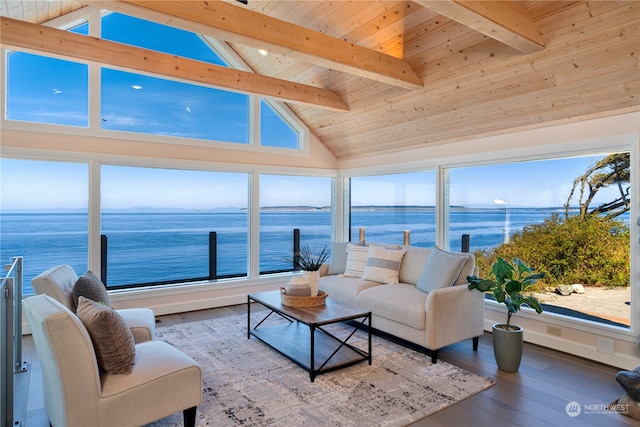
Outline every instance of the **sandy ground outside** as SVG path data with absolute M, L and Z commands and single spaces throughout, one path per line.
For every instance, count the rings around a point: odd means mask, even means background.
M 543 303 L 580 311 L 587 314 L 604 318 L 630 326 L 631 306 L 627 302 L 631 300 L 630 287 L 620 289 L 616 288 L 585 287 L 585 293 L 581 294 L 573 293 L 567 296 L 563 296 L 553 292 L 536 293 L 536 297 Z

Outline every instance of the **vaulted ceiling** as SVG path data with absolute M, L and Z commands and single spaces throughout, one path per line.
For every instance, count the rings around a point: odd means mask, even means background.
M 3 46 L 63 55 L 191 80 L 283 100 L 337 157 L 343 159 L 421 147 L 513 131 L 640 110 L 640 69 L 637 62 L 640 51 L 640 1 L 512 1 L 508 2 L 452 0 L 432 1 L 277 1 L 249 0 L 247 6 L 239 2 L 197 1 L 103 1 L 79 2 L 50 0 L 22 1 L 2 0 L 0 4 L 3 19 L 0 37 Z M 216 69 L 193 61 L 121 46 L 106 41 L 53 30 L 37 25 L 86 6 L 114 10 L 205 34 L 225 41 L 250 66 L 250 72 Z

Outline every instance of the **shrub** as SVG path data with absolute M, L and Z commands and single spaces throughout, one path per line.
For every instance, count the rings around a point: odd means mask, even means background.
M 582 219 L 576 216 L 563 219 L 559 215 L 552 215 L 542 223 L 529 225 L 513 235 L 511 241 L 490 249 L 475 252 L 481 275 L 489 274 L 491 264 L 499 257 L 509 259 L 518 258 L 535 267 L 537 271 L 545 273 L 545 282 L 550 285 L 579 283 L 587 285 L 619 287 L 629 286 L 630 274 L 630 229 L 624 222 L 592 215 Z

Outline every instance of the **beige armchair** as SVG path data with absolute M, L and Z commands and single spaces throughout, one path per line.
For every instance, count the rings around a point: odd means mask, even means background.
M 74 285 L 78 279 L 76 272 L 68 265 L 60 265 L 51 268 L 41 273 L 32 280 L 32 286 L 36 294 L 45 294 L 55 299 L 74 313 L 76 308 L 72 298 L 72 292 Z M 133 334 L 136 343 L 153 340 L 155 331 L 155 317 L 153 311 L 147 308 L 136 308 L 132 309 L 121 309 L 116 311 L 126 320 Z
M 196 409 L 201 400 L 202 379 L 200 366 L 188 356 L 165 342 L 151 341 L 135 344 L 135 361 L 130 374 L 111 375 L 99 370 L 96 354 L 88 331 L 78 317 L 60 303 L 46 295 L 37 295 L 26 299 L 22 305 L 28 321 L 42 369 L 44 400 L 44 407 L 52 427 L 112 427 L 141 426 L 183 410 L 185 427 L 195 426 Z

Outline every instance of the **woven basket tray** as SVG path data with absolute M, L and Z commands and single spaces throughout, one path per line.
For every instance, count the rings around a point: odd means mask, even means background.
M 311 296 L 294 296 L 286 295 L 286 291 L 283 287 L 281 290 L 281 300 L 282 304 L 287 306 L 303 308 L 304 307 L 315 307 L 324 305 L 328 294 L 320 289 L 318 292 L 318 296 L 313 297 Z

